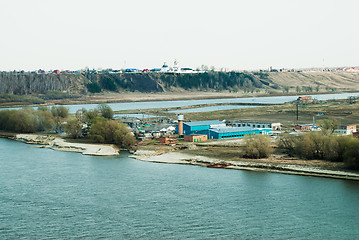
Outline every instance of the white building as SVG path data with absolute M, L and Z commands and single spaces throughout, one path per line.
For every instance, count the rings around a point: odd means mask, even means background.
M 238 121 L 234 121 L 229 123 L 233 126 L 231 127 L 246 127 L 259 128 L 268 129 L 269 128 L 275 131 L 281 130 L 281 123 L 274 123 L 256 122 Z
M 342 125 L 338 127 L 339 128 L 335 130 L 335 133 L 339 135 L 352 135 L 354 131 L 355 133 L 356 131 L 356 125 Z

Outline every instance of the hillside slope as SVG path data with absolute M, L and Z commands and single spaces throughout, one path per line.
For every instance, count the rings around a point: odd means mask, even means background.
M 25 74 L 4 72 L 0 72 L 0 93 L 14 94 L 21 95 L 36 94 L 40 94 L 44 93 L 48 91 L 65 91 L 71 93 L 87 93 L 86 84 L 91 81 L 81 74 L 33 74 L 35 73 Z
M 282 72 L 284 73 L 278 72 L 274 73 L 269 73 L 268 78 L 275 83 L 281 86 L 297 87 L 298 86 L 311 86 L 313 87 L 319 85 L 322 90 L 326 87 L 333 88 L 340 90 L 359 91 L 359 72 Z
M 301 91 L 311 91 L 307 89 L 323 91 L 328 91 L 329 89 L 341 91 L 359 91 L 359 73 L 347 72 L 284 72 L 262 73 L 236 72 L 223 73 L 214 72 L 191 74 L 140 73 L 125 73 L 121 74 L 99 73 L 67 74 L 46 74 L 24 73 L 12 73 L 0 72 L 0 93 L 22 95 L 35 94 L 43 94 L 49 91 L 57 91 L 66 92 L 72 94 L 86 94 L 90 92 L 110 91 L 115 92 L 156 92 L 193 91 L 210 91 L 251 92 L 264 90 L 267 92 L 282 92 L 295 91 L 301 88 Z

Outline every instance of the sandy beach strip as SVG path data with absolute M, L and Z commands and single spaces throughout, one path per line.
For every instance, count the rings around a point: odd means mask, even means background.
M 207 167 L 231 169 L 258 171 L 273 172 L 278 173 L 299 175 L 321 177 L 333 178 L 359 181 L 359 174 L 345 171 L 329 170 L 316 167 L 304 166 L 285 164 L 262 163 L 246 161 L 225 161 L 218 159 L 210 158 L 203 156 L 198 156 L 185 153 L 175 152 L 170 152 L 164 153 L 147 150 L 139 150 L 129 157 L 144 161 L 160 163 L 177 164 L 185 164 L 202 166 Z
M 96 144 L 78 143 L 74 143 L 66 142 L 64 139 L 56 137 L 46 135 L 28 134 L 17 134 L 12 139 L 23 142 L 31 144 L 36 144 L 44 146 L 50 148 L 54 150 L 74 152 L 78 152 L 85 155 L 104 156 L 108 156 L 119 155 L 119 149 L 115 145 L 109 144 Z
M 243 170 L 258 171 L 281 173 L 286 174 L 310 176 L 352 180 L 359 181 L 359 173 L 345 171 L 325 169 L 317 167 L 296 165 L 294 164 L 277 164 L 260 162 L 242 161 L 224 161 L 224 160 L 174 151 L 167 152 L 151 150 L 137 150 L 135 153 L 129 156 L 136 159 L 149 162 L 172 164 L 183 164 L 207 167 Z M 11 139 L 31 144 L 36 144 L 56 150 L 63 151 L 77 152 L 85 155 L 104 156 L 110 156 L 119 155 L 119 150 L 115 145 L 107 144 L 70 143 L 61 138 L 49 135 L 27 134 L 17 134 Z
M 175 152 L 169 152 L 163 153 L 155 151 L 147 150 L 137 150 L 134 154 L 129 157 L 144 161 L 161 163 L 176 164 L 184 164 L 201 165 L 201 163 L 205 166 L 212 163 L 216 163 L 221 160 L 219 160 L 202 156 L 198 156 L 185 153 Z

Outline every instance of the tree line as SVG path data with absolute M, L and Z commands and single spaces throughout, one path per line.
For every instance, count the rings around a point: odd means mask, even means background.
M 61 130 L 61 121 L 68 116 L 68 109 L 62 106 L 55 106 L 50 109 L 50 108 L 44 106 L 40 106 L 38 110 L 31 108 L 25 108 L 17 110 L 4 110 L 0 111 L 0 130 L 23 133 L 32 133 L 51 130 Z
M 130 149 L 134 146 L 136 142 L 135 138 L 125 124 L 118 121 L 113 120 L 114 112 L 108 105 L 104 104 L 100 104 L 98 108 L 93 109 L 89 110 L 83 109 L 78 110 L 75 115 L 75 119 L 68 121 L 65 127 L 65 130 L 69 136 L 75 139 L 77 138 L 84 137 L 84 134 L 97 142 L 102 143 L 114 144 L 118 146 L 123 148 Z M 83 125 L 86 125 L 86 128 L 84 129 Z
M 61 106 L 54 106 L 50 108 L 46 106 L 41 106 L 36 109 L 30 107 L 17 110 L 6 110 L 0 111 L 0 130 L 19 133 L 34 133 L 47 131 L 48 132 L 60 132 L 65 131 L 70 138 L 88 138 L 100 143 L 104 143 L 115 144 L 120 147 L 128 149 L 132 148 L 136 142 L 135 138 L 124 123 L 113 120 L 114 112 L 107 104 L 102 104 L 97 108 L 89 110 L 84 109 L 80 110 L 73 116 L 69 115 L 67 107 Z
M 310 160 L 321 160 L 333 162 L 342 162 L 346 168 L 353 170 L 359 170 L 359 139 L 352 136 L 340 136 L 333 134 L 336 124 L 335 122 L 330 120 L 323 123 L 323 130 L 319 132 L 309 132 L 306 134 L 297 136 L 295 135 L 285 134 L 280 137 L 277 144 L 278 146 L 278 150 L 292 157 L 298 157 L 299 159 Z M 243 157 L 255 159 L 269 157 L 273 151 L 270 143 L 271 139 L 267 136 L 260 135 L 245 138 L 243 149 Z
M 299 136 L 288 135 L 281 136 L 279 146 L 282 150 L 290 156 L 297 156 L 302 159 L 310 160 L 315 159 L 328 161 L 335 162 L 343 162 L 347 168 L 357 170 L 359 169 L 359 139 L 355 138 L 352 136 L 339 136 L 332 134 L 328 134 L 325 132 L 310 132 L 306 134 Z

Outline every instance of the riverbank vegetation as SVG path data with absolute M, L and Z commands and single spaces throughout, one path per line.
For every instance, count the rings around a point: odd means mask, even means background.
M 113 110 L 107 105 L 103 104 L 98 106 L 100 107 L 89 111 L 85 110 L 78 111 L 75 116 L 69 115 L 67 107 L 61 106 L 55 106 L 50 108 L 45 106 L 41 106 L 36 110 L 32 108 L 25 108 L 17 110 L 6 110 L 0 111 L 0 130 L 9 132 L 24 133 L 37 133 L 46 131 L 48 133 L 52 133 L 65 131 L 68 137 L 75 139 L 84 138 L 92 139 L 100 143 L 107 143 L 114 144 L 122 148 L 131 149 L 136 142 L 134 137 L 130 132 L 126 125 L 117 121 L 111 120 L 113 117 Z
M 5 105 L 11 105 L 9 106 L 16 104 L 28 105 L 33 104 L 44 104 L 46 101 L 51 100 L 70 99 L 74 99 L 81 98 L 81 95 L 77 94 L 70 94 L 66 92 L 56 91 L 46 91 L 46 92 L 42 94 L 31 95 L 17 95 L 5 93 L 0 93 L 0 104 Z
M 79 94 L 69 94 L 68 92 L 60 91 L 47 91 L 43 94 L 38 95 L 38 97 L 44 100 L 51 100 L 66 99 L 79 98 L 82 96 Z
M 290 156 L 297 156 L 300 158 L 310 160 L 318 159 L 333 162 L 343 162 L 347 168 L 355 170 L 359 170 L 359 140 L 350 135 L 351 136 L 338 136 L 324 132 L 309 132 L 303 135 L 297 136 L 287 134 L 280 137 L 279 144 L 279 148 L 283 150 L 287 154 Z
M 124 148 L 130 149 L 134 146 L 136 142 L 135 137 L 131 134 L 126 125 L 117 121 L 107 119 L 103 117 L 98 117 L 93 119 L 91 123 L 90 131 L 89 132 L 89 136 L 96 141 L 100 143 L 104 143 L 115 144 Z
M 78 110 L 75 115 L 76 119 L 73 119 L 67 122 L 65 126 L 65 130 L 70 137 L 77 139 L 85 136 L 99 143 L 115 144 L 116 145 L 123 148 L 130 149 L 134 146 L 136 142 L 135 138 L 126 125 L 120 122 L 113 120 L 114 112 L 108 105 L 104 104 L 100 104 L 98 108 L 88 110 L 84 109 Z
M 330 163 L 344 163 L 346 168 L 358 169 L 358 162 L 355 149 L 358 145 L 356 141 L 330 135 L 339 124 L 355 124 L 359 118 L 359 103 L 347 100 L 332 100 L 328 101 L 314 101 L 299 107 L 299 123 L 311 123 L 314 115 L 323 128 L 327 129 L 326 133 L 319 136 L 310 134 L 297 137 L 291 142 L 291 135 L 287 140 L 289 144 L 282 144 L 279 148 L 271 142 L 269 148 L 261 139 L 253 138 L 248 139 L 246 145 L 233 147 L 207 146 L 202 145 L 196 150 L 190 150 L 196 153 L 230 160 L 243 158 L 258 159 L 271 157 L 272 148 L 274 148 L 274 154 L 289 154 L 289 158 L 295 157 L 307 161 L 313 159 L 326 161 Z M 112 120 L 114 114 L 111 108 L 106 105 L 99 105 L 99 107 L 91 110 L 83 109 L 72 115 L 68 115 L 67 109 L 63 106 L 51 108 L 42 105 L 36 110 L 29 108 L 18 110 L 8 110 L 0 111 L 0 129 L 5 131 L 26 132 L 65 130 L 69 137 L 75 138 L 90 139 L 102 143 L 112 143 L 124 148 L 130 149 L 135 144 L 135 140 L 125 125 L 121 124 Z M 284 129 L 291 129 L 295 126 L 296 106 L 293 102 L 287 104 L 255 108 L 196 113 L 189 113 L 185 115 L 185 119 L 196 120 L 228 119 L 284 123 Z M 161 115 L 162 110 L 145 110 L 148 114 Z
M 269 147 L 268 142 L 264 145 L 258 145 L 259 141 L 254 138 L 248 138 L 248 140 L 240 140 L 239 138 L 235 144 L 233 140 L 226 142 L 217 142 L 202 144 L 204 143 L 195 143 L 185 144 L 179 143 L 177 152 L 178 151 L 190 154 L 228 161 L 243 162 L 266 163 L 275 165 L 278 164 L 305 166 L 334 170 L 339 170 L 343 171 L 350 170 L 359 171 L 359 156 L 359 140 L 355 139 L 351 136 L 344 136 L 340 137 L 336 136 L 320 141 L 321 145 L 316 142 L 312 141 L 307 144 L 306 139 L 309 137 L 304 138 L 288 135 L 297 144 L 294 149 L 292 154 L 289 154 L 289 150 L 283 146 L 280 142 L 286 140 L 276 140 L 273 138 L 268 138 L 269 142 Z M 149 149 L 158 151 L 162 151 L 162 148 L 152 144 L 142 148 Z M 260 136 L 265 138 L 267 136 Z M 333 143 L 334 148 L 331 147 Z M 315 154 L 317 151 L 318 155 Z
M 341 124 L 346 125 L 357 124 L 359 117 L 359 104 L 356 100 L 346 99 L 341 100 L 313 101 L 299 106 L 299 124 L 313 123 L 313 116 L 315 122 L 319 124 L 323 131 L 316 133 L 310 133 L 298 136 L 284 135 L 283 139 L 296 139 L 295 144 L 295 151 L 293 148 L 293 143 L 284 148 L 282 144 L 271 139 L 272 154 L 261 159 L 260 154 L 262 144 L 257 144 L 254 142 L 255 138 L 248 139 L 246 144 L 234 145 L 231 143 L 216 144 L 216 141 L 208 144 L 194 144 L 198 147 L 190 147 L 184 151 L 188 153 L 202 155 L 215 158 L 227 160 L 243 161 L 246 158 L 252 161 L 261 161 L 284 162 L 287 164 L 295 164 L 310 165 L 327 166 L 332 169 L 347 169 L 358 170 L 359 161 L 356 152 L 358 141 L 351 136 L 337 136 L 333 135 L 334 131 Z M 252 108 L 229 110 L 206 112 L 186 113 L 184 119 L 197 120 L 211 120 L 215 119 L 224 120 L 237 120 L 265 122 L 281 122 L 285 131 L 292 131 L 296 124 L 296 102 L 279 105 L 265 106 L 256 108 Z M 163 109 L 159 111 L 154 110 L 146 111 L 147 114 L 158 115 L 162 113 Z
M 38 110 L 31 108 L 25 108 L 18 110 L 6 110 L 0 111 L 0 130 L 15 132 L 20 133 L 33 133 L 42 131 L 55 130 L 60 127 L 60 122 L 68 116 L 68 110 L 62 106 L 57 107 L 53 107 L 50 109 L 46 107 L 42 107 Z
M 2 93 L 0 93 L 0 104 L 7 105 L 16 104 L 14 103 L 27 105 L 30 104 L 42 104 L 46 102 L 44 100 L 40 98 L 35 96 L 21 95 L 17 95 Z
M 270 142 L 270 137 L 265 135 L 255 135 L 257 136 L 247 137 L 245 139 L 243 152 L 243 156 L 246 158 L 256 159 L 269 157 L 272 151 L 273 151 Z

